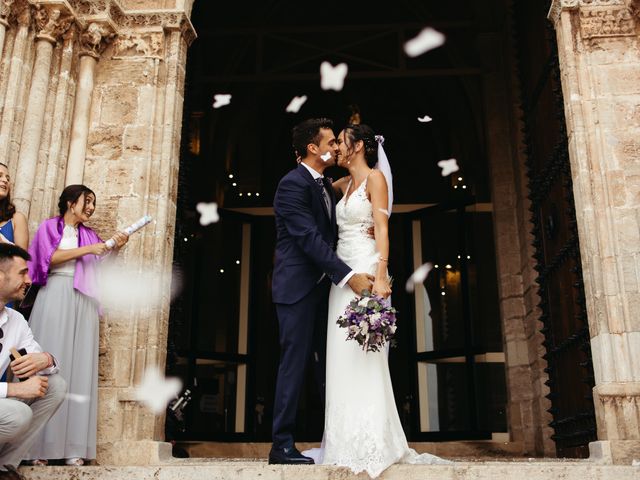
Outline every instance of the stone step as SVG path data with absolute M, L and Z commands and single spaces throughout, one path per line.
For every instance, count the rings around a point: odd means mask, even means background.
M 498 458 L 504 458 L 529 457 L 522 442 L 517 442 L 494 440 L 479 440 L 473 441 L 421 442 L 411 442 L 409 446 L 419 453 L 429 453 L 446 458 L 464 458 L 478 460 L 488 460 Z M 202 442 L 192 441 L 190 442 L 178 442 L 177 447 L 184 449 L 191 458 L 267 458 L 272 443 L 254 442 L 239 442 L 235 443 L 225 442 Z M 301 451 L 319 447 L 320 443 L 312 443 L 298 442 L 296 446 Z
M 347 468 L 328 466 L 292 466 L 268 465 L 264 460 L 228 459 L 186 459 L 155 466 L 126 467 L 106 466 L 66 467 L 21 467 L 20 471 L 28 480 L 65 480 L 70 479 L 93 480 L 120 480 L 124 479 L 147 480 L 341 480 L 355 479 L 364 480 L 369 478 L 365 472 L 355 476 Z M 459 462 L 452 465 L 393 465 L 382 473 L 379 480 L 576 480 L 640 480 L 640 466 L 600 465 L 587 460 L 581 461 L 550 460 L 523 461 Z

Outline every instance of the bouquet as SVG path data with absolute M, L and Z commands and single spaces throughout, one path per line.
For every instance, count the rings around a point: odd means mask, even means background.
M 378 295 L 373 295 L 368 291 L 364 291 L 362 297 L 355 297 L 347 307 L 344 313 L 338 318 L 337 323 L 340 327 L 347 329 L 347 340 L 355 340 L 361 345 L 363 350 L 377 352 L 388 342 L 391 346 L 395 346 L 394 336 L 396 331 L 396 309 L 391 306 L 389 301 Z

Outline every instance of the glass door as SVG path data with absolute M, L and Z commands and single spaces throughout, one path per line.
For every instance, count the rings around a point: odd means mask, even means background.
M 459 201 L 452 204 L 442 204 L 415 212 L 411 215 L 412 265 L 413 270 L 428 261 L 434 266 L 424 283 L 416 286 L 413 296 L 413 307 L 415 314 L 415 364 L 417 393 L 416 440 L 473 439 L 499 437 L 500 432 L 506 432 L 506 391 L 502 339 L 498 301 L 495 252 L 494 248 L 491 205 Z

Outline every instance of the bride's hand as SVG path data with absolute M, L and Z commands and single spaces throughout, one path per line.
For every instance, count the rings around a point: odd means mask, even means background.
M 390 296 L 392 292 L 390 284 L 387 280 L 379 279 L 375 279 L 372 289 L 372 294 L 381 296 L 386 299 Z

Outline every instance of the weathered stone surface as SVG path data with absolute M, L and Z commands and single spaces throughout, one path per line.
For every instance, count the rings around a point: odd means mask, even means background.
M 307 466 L 267 465 L 264 459 L 252 461 L 242 460 L 218 460 L 193 459 L 185 461 L 176 460 L 170 464 L 142 467 L 23 467 L 20 471 L 30 480 L 52 480 L 73 478 L 77 475 L 86 480 L 119 480 L 125 478 L 143 480 L 254 480 L 259 478 L 265 480 L 318 480 L 365 479 L 369 478 L 365 472 L 355 476 L 347 468 L 328 466 Z M 383 472 L 379 479 L 384 480 L 487 480 L 525 478 L 529 480 L 547 480 L 555 478 L 566 480 L 634 480 L 638 478 L 640 467 L 626 466 L 610 466 L 598 465 L 588 462 L 567 461 L 563 462 L 543 462 L 530 459 L 532 461 L 512 462 L 463 462 L 452 465 L 394 465 Z

